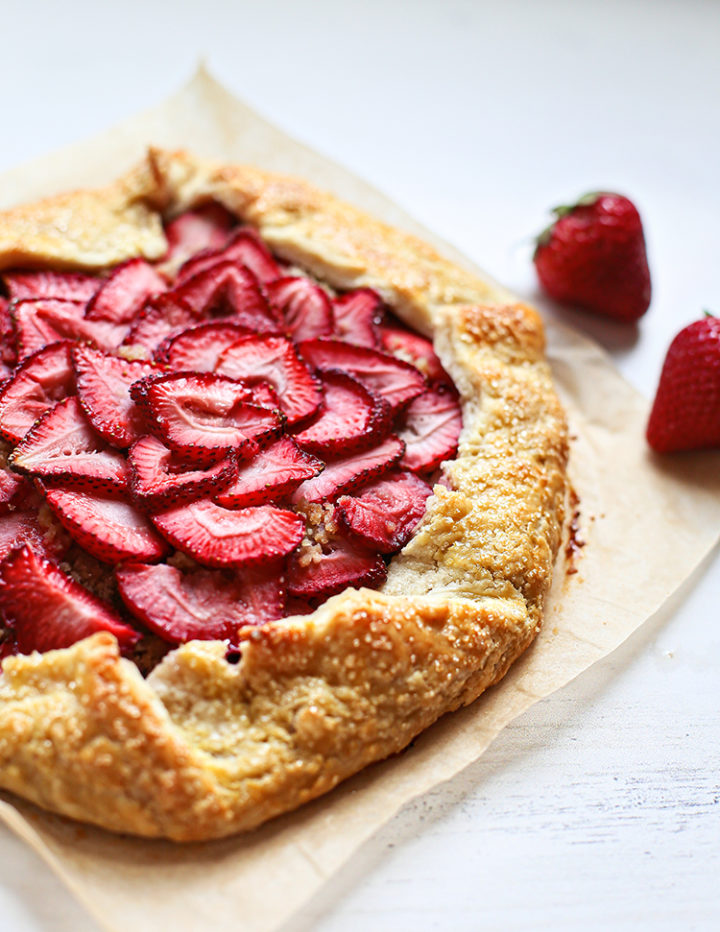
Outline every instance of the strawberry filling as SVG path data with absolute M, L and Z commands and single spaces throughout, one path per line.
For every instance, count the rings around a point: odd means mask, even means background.
M 52 271 L 9 271 L 0 276 L 6 295 L 0 295 L 0 362 L 9 371 L 0 389 L 0 547 L 0 656 L 61 648 L 102 629 L 115 635 L 125 653 L 140 664 L 148 643 L 178 645 L 193 639 L 220 639 L 236 646 L 240 628 L 304 612 L 349 586 L 380 586 L 390 558 L 410 540 L 423 516 L 437 467 L 455 455 L 462 422 L 458 396 L 430 341 L 400 325 L 375 291 L 363 287 L 339 295 L 278 261 L 255 231 L 238 225 L 220 205 L 207 204 L 172 219 L 167 225 L 168 252 L 157 265 L 135 258 L 99 276 Z

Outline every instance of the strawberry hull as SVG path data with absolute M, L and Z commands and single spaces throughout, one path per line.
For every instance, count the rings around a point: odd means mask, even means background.
M 625 322 L 636 321 L 645 314 L 651 302 L 651 282 L 642 223 L 636 207 L 624 196 L 612 193 L 597 193 L 583 196 L 574 206 L 555 208 L 557 219 L 539 238 L 534 260 L 539 280 L 546 292 L 557 301 Z

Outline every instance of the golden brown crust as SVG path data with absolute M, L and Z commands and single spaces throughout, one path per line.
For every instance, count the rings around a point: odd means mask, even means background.
M 160 259 L 167 247 L 159 214 L 152 204 L 158 182 L 148 163 L 103 189 L 72 192 L 0 213 L 0 268 L 50 266 L 63 269 L 74 268 L 97 269 L 116 264 L 137 255 L 152 259 Z
M 0 267 L 31 259 L 58 266 L 97 267 L 137 253 L 158 257 L 164 250 L 156 208 L 172 213 L 213 197 L 258 229 L 275 250 L 337 287 L 373 286 L 413 325 L 434 335 L 436 348 L 462 393 L 464 426 L 457 458 L 445 468 L 446 485 L 437 485 L 418 533 L 393 563 L 382 591 L 347 590 L 312 614 L 243 631 L 240 663 L 227 664 L 221 643 L 192 642 L 169 654 L 146 681 L 129 662 L 119 659 L 113 638 L 99 634 L 66 650 L 6 660 L 0 684 L 0 785 L 56 811 L 119 831 L 184 840 L 218 837 L 253 827 L 326 791 L 357 770 L 400 749 L 439 716 L 469 702 L 499 678 L 532 641 L 539 627 L 563 519 L 567 441 L 565 423 L 543 355 L 543 330 L 536 313 L 496 287 L 443 259 L 430 247 L 375 220 L 296 179 L 273 176 L 254 168 L 203 163 L 185 154 L 152 151 L 147 164 L 102 194 L 82 192 L 0 215 Z M 73 216 L 70 246 L 57 231 L 57 216 Z M 88 239 L 91 217 L 97 239 Z

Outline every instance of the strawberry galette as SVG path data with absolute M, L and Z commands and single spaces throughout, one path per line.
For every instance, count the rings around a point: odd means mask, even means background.
M 316 796 L 369 763 L 403 748 L 420 730 L 496 682 L 537 634 L 562 526 L 567 432 L 543 356 L 543 334 L 535 312 L 416 241 L 295 179 L 153 150 L 145 163 L 109 188 L 66 195 L 0 214 L 0 339 L 5 380 L 0 387 L 0 657 L 0 785 L 57 812 L 119 831 L 184 840 L 213 838 L 244 830 Z

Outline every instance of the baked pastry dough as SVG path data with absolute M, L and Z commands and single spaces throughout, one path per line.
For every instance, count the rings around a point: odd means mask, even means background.
M 238 664 L 227 663 L 224 643 L 193 641 L 169 653 L 145 680 L 133 663 L 120 657 L 115 638 L 102 632 L 62 650 L 5 659 L 0 683 L 0 785 L 51 810 L 116 831 L 185 841 L 215 838 L 250 829 L 325 792 L 366 765 L 398 751 L 440 716 L 470 702 L 499 680 L 537 634 L 562 530 L 566 487 L 567 432 L 545 359 L 543 328 L 535 311 L 473 274 L 443 259 L 432 248 L 295 179 L 271 175 L 255 168 L 208 163 L 183 153 L 152 150 L 144 164 L 109 188 L 50 199 L 0 214 L 0 267 L 36 266 L 99 270 L 135 255 L 158 260 L 166 251 L 161 218 L 213 199 L 256 228 L 276 253 L 338 289 L 372 286 L 408 324 L 432 336 L 438 353 L 461 393 L 464 425 L 457 458 L 446 465 L 418 531 L 392 563 L 381 590 L 345 590 L 312 613 L 242 630 Z

